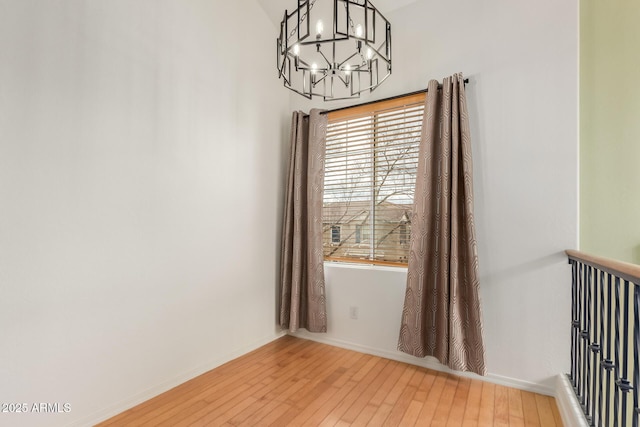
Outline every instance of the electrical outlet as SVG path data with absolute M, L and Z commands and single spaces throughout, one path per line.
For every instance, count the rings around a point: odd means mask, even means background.
M 350 306 L 349 311 L 349 315 L 351 319 L 357 320 L 358 318 L 358 307 L 356 306 Z

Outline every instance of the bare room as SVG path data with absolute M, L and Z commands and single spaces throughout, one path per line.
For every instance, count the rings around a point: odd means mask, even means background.
M 640 6 L 631 0 L 543 0 L 535 2 L 495 0 L 0 0 L 0 426 L 315 425 L 638 426 L 640 411 L 640 207 L 640 88 L 634 80 L 640 70 Z

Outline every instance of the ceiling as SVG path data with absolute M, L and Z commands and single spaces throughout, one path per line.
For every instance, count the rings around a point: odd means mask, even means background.
M 279 25 L 282 20 L 285 10 L 291 11 L 297 7 L 297 0 L 257 0 L 261 6 L 275 25 Z M 392 11 L 416 2 L 418 0 L 372 0 L 371 3 L 385 16 Z M 328 1 L 326 0 L 316 0 L 319 1 Z

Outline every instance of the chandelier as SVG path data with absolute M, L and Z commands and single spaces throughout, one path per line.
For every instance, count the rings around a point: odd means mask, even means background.
M 332 100 L 358 98 L 362 92 L 373 91 L 391 75 L 391 24 L 368 0 L 297 0 L 298 6 L 292 13 L 285 11 L 277 41 L 277 56 L 279 77 L 283 79 L 284 86 L 309 99 L 316 95 L 322 97 L 325 101 Z

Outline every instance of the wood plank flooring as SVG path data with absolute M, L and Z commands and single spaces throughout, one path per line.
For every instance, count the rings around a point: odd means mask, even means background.
M 562 426 L 555 400 L 550 397 L 452 375 L 293 337 L 286 336 L 187 382 L 104 422 L 98 426 L 399 426 Z

